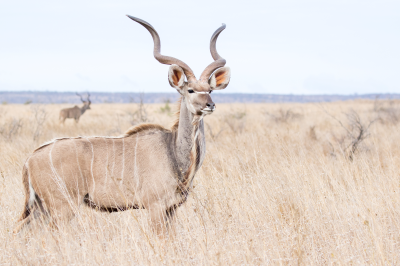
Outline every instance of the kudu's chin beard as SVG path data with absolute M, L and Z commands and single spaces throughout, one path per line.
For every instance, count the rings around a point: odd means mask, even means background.
M 203 113 L 200 115 L 195 115 L 193 116 L 192 125 L 197 125 L 204 117 L 207 113 Z

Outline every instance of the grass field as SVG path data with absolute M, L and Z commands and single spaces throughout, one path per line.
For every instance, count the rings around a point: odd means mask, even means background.
M 53 231 L 45 226 L 34 226 L 14 237 L 12 231 L 23 207 L 24 198 L 21 180 L 21 170 L 26 158 L 40 144 L 56 137 L 86 135 L 120 135 L 143 117 L 137 114 L 138 105 L 95 104 L 82 117 L 78 125 L 68 120 L 65 125 L 58 124 L 58 112 L 67 105 L 0 105 L 0 265 L 252 265 L 400 265 L 400 109 L 397 102 L 371 101 L 351 101 L 347 102 L 315 104 L 218 104 L 214 114 L 205 118 L 207 142 L 207 154 L 203 165 L 195 178 L 194 188 L 187 202 L 178 209 L 176 220 L 176 234 L 163 241 L 153 236 L 148 225 L 146 210 L 135 210 L 109 214 L 82 207 L 78 216 L 58 231 Z M 165 105 L 145 105 L 148 121 L 169 126 L 175 118 Z

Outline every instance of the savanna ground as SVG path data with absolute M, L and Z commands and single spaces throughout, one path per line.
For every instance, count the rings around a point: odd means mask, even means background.
M 83 115 L 78 125 L 68 120 L 64 126 L 58 124 L 58 111 L 68 105 L 0 105 L 0 265 L 187 265 L 377 265 L 400 265 L 400 103 L 392 101 L 352 101 L 337 103 L 311 104 L 218 104 L 214 114 L 205 118 L 207 142 L 206 160 L 195 178 L 193 190 L 187 202 L 178 209 L 176 220 L 176 235 L 160 241 L 149 229 L 146 210 L 134 210 L 118 213 L 101 213 L 82 206 L 77 217 L 58 231 L 51 230 L 46 226 L 34 226 L 14 237 L 12 231 L 23 206 L 24 198 L 21 180 L 21 170 L 26 158 L 40 144 L 56 137 L 86 135 L 120 135 L 132 125 L 144 120 L 169 126 L 174 119 L 167 105 L 143 105 L 140 113 L 138 104 L 93 104 L 92 109 Z

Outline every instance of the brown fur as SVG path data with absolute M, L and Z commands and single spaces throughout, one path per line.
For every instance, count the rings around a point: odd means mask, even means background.
M 179 125 L 180 107 L 182 101 L 182 97 L 180 97 L 177 102 L 177 110 L 175 114 L 176 119 L 174 123 L 171 127 L 171 129 L 169 129 L 165 128 L 160 125 L 156 124 L 142 124 L 134 126 L 130 128 L 125 132 L 123 136 L 126 137 L 147 130 L 153 130 L 151 129 L 159 130 L 167 132 L 177 131 Z
M 190 155 L 190 165 L 187 171 L 183 180 L 180 185 L 180 189 L 185 193 L 187 194 L 189 191 L 191 182 L 197 169 L 199 163 L 199 159 L 200 155 L 198 151 L 199 149 L 199 144 L 197 138 L 193 144 L 192 149 Z M 195 137 L 196 133 L 199 128 L 199 124 L 198 123 L 194 125 L 193 135 L 193 139 Z
M 176 120 L 175 121 L 171 128 L 171 131 L 177 131 L 179 126 L 180 109 L 180 108 L 182 101 L 182 97 L 180 97 L 177 102 L 177 111 L 175 113 Z
M 78 123 L 80 118 L 85 112 L 86 110 L 90 109 L 90 106 L 91 102 L 89 101 L 84 101 L 82 107 L 75 106 L 71 108 L 66 108 L 61 110 L 59 115 L 59 119 L 60 123 L 64 123 L 66 119 L 70 118 L 74 119 L 76 123 Z
M 56 141 L 66 140 L 75 139 L 79 139 L 83 137 L 73 137 L 71 138 L 67 137 L 63 137 L 65 138 L 60 138 L 54 139 L 41 145 L 37 148 L 34 151 L 34 153 L 39 150 L 47 146 L 52 144 Z
M 170 132 L 171 131 L 167 129 L 160 125 L 156 124 L 141 124 L 132 127 L 127 130 L 123 136 L 124 137 L 128 137 L 143 131 L 158 130 L 166 132 Z

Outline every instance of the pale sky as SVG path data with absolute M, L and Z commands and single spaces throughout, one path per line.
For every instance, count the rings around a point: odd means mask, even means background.
M 400 93 L 400 1 L 337 0 L 333 1 L 249 1 L 207 1 L 143 1 L 123 0 L 15 1 L 0 0 L 0 91 L 34 90 L 67 91 L 132 92 L 174 92 L 167 82 L 168 66 L 160 64 L 152 55 L 153 45 L 151 36 L 144 27 L 124 16 L 128 14 L 145 20 L 154 26 L 161 38 L 162 54 L 175 57 L 185 62 L 194 70 L 197 77 L 212 60 L 209 50 L 209 41 L 212 34 L 222 23 L 228 24 L 226 30 L 220 34 L 217 44 L 218 53 L 226 59 L 232 71 L 231 83 L 224 91 L 228 93 L 329 94 Z

